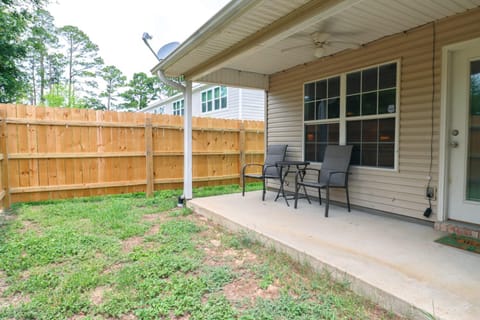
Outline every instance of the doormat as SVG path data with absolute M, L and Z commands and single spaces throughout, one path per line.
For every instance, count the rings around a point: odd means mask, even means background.
M 480 254 L 480 239 L 470 238 L 472 237 L 463 236 L 454 234 L 450 234 L 436 240 L 435 242 L 446 245 L 454 247 L 468 251 Z

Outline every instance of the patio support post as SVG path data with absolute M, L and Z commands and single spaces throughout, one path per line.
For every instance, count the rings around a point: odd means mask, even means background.
M 183 195 L 185 199 L 192 199 L 192 81 L 186 81 L 184 100 L 184 193 Z

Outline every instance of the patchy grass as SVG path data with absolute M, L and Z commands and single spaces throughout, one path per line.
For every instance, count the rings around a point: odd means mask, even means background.
M 162 191 L 147 199 L 141 194 L 125 195 L 22 204 L 15 205 L 11 219 L 0 228 L 0 319 L 15 319 L 253 319 L 400 319 L 351 292 L 347 283 L 336 282 L 326 273 L 316 273 L 308 266 L 298 264 L 285 255 L 264 247 L 245 234 L 232 234 L 184 208 L 176 208 L 178 192 Z M 195 189 L 195 196 L 239 192 L 238 186 Z

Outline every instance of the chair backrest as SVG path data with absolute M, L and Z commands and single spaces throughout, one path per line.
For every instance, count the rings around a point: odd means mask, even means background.
M 287 145 L 270 145 L 268 146 L 267 147 L 267 152 L 265 161 L 264 165 L 267 166 L 265 172 L 266 175 L 274 176 L 278 176 L 278 171 L 275 165 L 277 162 L 285 160 Z
M 321 183 L 326 183 L 329 177 L 329 173 L 335 171 L 339 171 L 348 172 L 351 156 L 353 146 L 349 145 L 348 146 L 328 145 L 326 148 L 324 158 L 322 165 L 319 179 Z M 345 186 L 347 181 L 346 174 L 336 174 L 331 177 L 330 185 L 335 186 Z

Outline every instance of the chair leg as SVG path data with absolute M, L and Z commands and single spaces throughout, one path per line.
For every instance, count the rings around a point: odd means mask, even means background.
M 350 204 L 349 197 L 348 184 L 346 187 L 346 194 L 347 204 L 348 212 L 350 212 Z
M 300 187 L 300 185 L 296 183 L 295 188 L 295 192 L 294 197 L 295 201 L 294 204 L 294 208 L 297 209 L 298 196 L 298 192 Z
M 242 183 L 243 181 L 242 185 L 243 183 L 242 190 L 242 196 L 246 195 L 245 194 L 245 186 L 246 182 L 245 180 L 245 176 L 242 176 Z
M 262 201 L 265 201 L 266 190 L 265 179 L 266 181 L 265 177 L 263 180 L 262 178 L 263 184 L 263 190 Z
M 319 205 L 322 205 L 321 194 L 321 190 L 319 187 L 318 191 Z
M 327 187 L 326 190 L 326 202 L 325 213 L 325 217 L 328 217 L 329 205 L 329 187 Z

